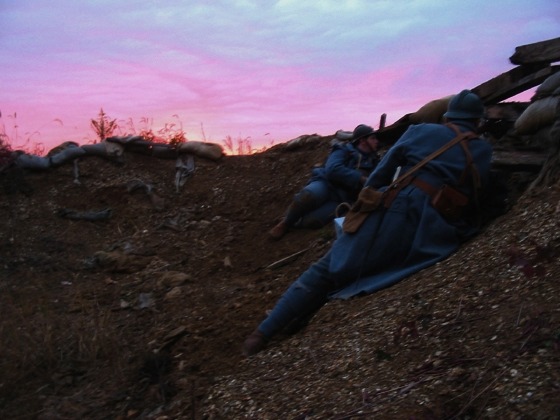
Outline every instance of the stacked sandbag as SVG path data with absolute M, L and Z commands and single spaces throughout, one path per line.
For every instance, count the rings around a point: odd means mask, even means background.
M 50 158 L 25 153 L 21 151 L 14 152 L 15 156 L 14 162 L 13 162 L 16 167 L 24 169 L 37 170 L 45 170 L 50 169 L 51 165 Z
M 353 131 L 338 130 L 335 134 L 335 139 L 332 140 L 337 140 L 345 142 L 346 141 L 351 141 L 353 138 Z
M 218 160 L 223 156 L 224 152 L 222 147 L 218 144 L 214 143 L 210 143 L 198 141 L 188 141 L 180 144 L 177 148 L 178 153 L 181 154 L 181 153 L 190 154 L 203 158 L 214 160 Z
M 514 127 L 515 133 L 519 135 L 530 136 L 530 142 L 539 145 L 545 146 L 550 144 L 550 130 L 556 119 L 556 111 L 559 104 L 560 90 L 560 72 L 558 72 L 547 78 L 536 90 L 531 103 L 515 122 Z
M 199 141 L 187 141 L 176 146 L 165 143 L 158 143 L 147 140 L 140 136 L 115 136 L 106 139 L 106 143 L 121 147 L 124 151 L 147 155 L 162 159 L 174 159 L 183 154 L 188 154 L 212 160 L 217 160 L 223 156 L 223 148 L 218 144 Z
M 38 170 L 46 170 L 74 160 L 86 154 L 87 152 L 75 142 L 67 141 L 69 142 L 64 142 L 49 151 L 46 156 L 41 156 L 25 153 L 21 151 L 16 152 L 16 157 L 14 161 L 16 166 L 23 169 Z
M 409 119 L 410 123 L 414 124 L 427 123 L 441 123 L 443 120 L 443 115 L 447 110 L 450 101 L 454 95 L 450 95 L 429 102 L 421 107 L 416 112 L 409 114 Z
M 303 135 L 296 138 L 292 139 L 287 142 L 279 144 L 274 147 L 285 150 L 295 150 L 310 144 L 317 144 L 317 142 L 321 141 L 323 137 L 316 134 L 310 135 Z
M 551 96 L 553 96 L 555 93 L 558 94 L 557 90 L 560 86 L 560 72 L 557 72 L 546 79 L 536 90 L 534 96 L 530 99 L 533 101 Z
M 117 147 L 124 151 L 137 153 L 139 154 L 152 155 L 153 147 L 155 143 L 151 141 L 144 139 L 144 137 L 136 135 L 131 135 L 127 136 L 114 136 L 106 138 L 104 142 L 107 146 L 106 146 L 105 150 L 99 149 L 100 152 L 107 153 L 107 147 Z
M 136 135 L 131 135 L 129 136 L 115 136 L 107 138 L 105 143 L 109 146 L 110 145 L 117 150 L 116 148 L 121 148 L 121 153 L 130 152 L 151 156 L 161 159 L 175 159 L 177 156 L 177 151 L 175 147 L 166 143 L 158 143 L 150 140 L 146 140 L 144 137 Z
M 51 166 L 58 166 L 78 158 L 86 154 L 86 151 L 75 142 L 67 141 L 49 151 L 46 156 L 50 159 Z
M 106 139 L 99 143 L 83 145 L 82 147 L 86 152 L 87 155 L 114 158 L 122 158 L 124 151 L 124 146 L 121 144 L 109 141 Z

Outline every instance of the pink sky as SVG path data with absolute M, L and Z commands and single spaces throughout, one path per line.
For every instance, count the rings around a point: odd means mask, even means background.
M 222 144 L 225 137 L 250 139 L 255 148 L 281 143 L 305 134 L 333 135 L 338 129 L 351 130 L 361 122 L 377 127 L 381 114 L 386 113 L 388 124 L 430 101 L 475 86 L 514 67 L 509 60 L 516 47 L 560 36 L 560 2 L 553 0 L 486 0 L 458 1 L 397 0 L 392 2 L 357 0 L 285 0 L 262 2 L 255 0 L 178 1 L 110 1 L 30 0 L 0 3 L 0 49 L 1 77 L 0 127 L 11 138 L 13 148 L 32 148 L 38 142 L 47 150 L 68 139 L 85 145 L 96 137 L 88 125 L 101 108 L 130 132 L 129 121 L 137 131 L 143 128 L 162 129 L 167 123 L 182 127 L 189 140 L 207 140 Z M 528 100 L 530 93 L 515 99 Z

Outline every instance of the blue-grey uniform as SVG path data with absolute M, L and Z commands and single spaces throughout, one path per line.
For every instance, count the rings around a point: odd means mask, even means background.
M 262 350 L 268 339 L 283 328 L 305 323 L 313 314 L 331 298 L 349 298 L 356 295 L 373 293 L 445 258 L 457 250 L 461 243 L 477 232 L 477 225 L 470 223 L 466 217 L 450 220 L 442 215 L 432 204 L 433 195 L 426 190 L 426 183 L 435 191 L 444 184 L 451 185 L 474 201 L 476 185 L 484 186 L 489 180 L 491 166 L 492 146 L 485 140 L 475 136 L 468 141 L 468 154 L 460 144 L 456 144 L 430 161 L 414 174 L 419 181 L 414 181 L 399 190 L 388 206 L 382 206 L 369 214 L 356 233 L 343 233 L 336 239 L 328 253 L 315 263 L 296 280 L 282 296 L 268 316 L 247 339 L 244 344 L 244 354 L 250 355 Z M 385 155 L 366 181 L 366 185 L 383 191 L 390 185 L 398 167 L 404 173 L 456 137 L 456 132 L 452 126 L 436 124 L 418 124 L 410 127 Z M 475 131 L 474 125 L 483 114 L 483 105 L 479 98 L 470 91 L 465 90 L 452 99 L 446 116 L 458 132 Z
M 328 269 L 330 277 L 343 289 L 333 295 L 340 298 L 346 298 L 362 293 L 370 293 L 392 284 L 405 277 L 445 258 L 458 249 L 460 244 L 477 233 L 478 227 L 472 221 L 461 218 L 450 222 L 431 205 L 432 197 L 412 183 L 401 190 L 388 208 L 373 212 L 356 234 L 342 235 L 330 251 Z M 455 133 L 450 127 L 434 124 L 422 124 L 410 127 L 389 151 L 365 184 L 381 191 L 390 183 L 397 167 L 401 166 L 404 173 L 431 153 L 455 137 Z M 466 156 L 461 146 L 458 144 L 429 162 L 416 173 L 416 177 L 426 182 L 437 190 L 444 184 L 454 186 L 474 201 L 472 174 L 465 176 L 464 172 L 467 165 Z M 491 167 L 492 146 L 485 140 L 478 138 L 468 141 L 469 149 L 483 187 L 487 183 Z M 474 127 L 465 122 L 453 122 L 462 131 L 474 130 Z M 356 255 L 358 250 L 364 255 Z M 364 262 L 357 266 L 358 261 Z
M 305 228 L 319 228 L 334 220 L 336 207 L 343 202 L 353 203 L 356 199 L 359 192 L 363 186 L 361 178 L 370 174 L 379 162 L 379 158 L 376 152 L 364 153 L 351 143 L 335 143 L 323 167 L 314 168 L 308 184 L 294 196 L 293 204 L 288 211 L 285 217 L 287 225 Z

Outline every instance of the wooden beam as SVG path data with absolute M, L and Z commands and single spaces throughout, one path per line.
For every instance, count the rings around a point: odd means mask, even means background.
M 507 150 L 494 150 L 492 157 L 492 167 L 503 167 L 511 169 L 524 170 L 531 170 L 540 169 L 546 160 L 547 154 L 546 152 L 531 151 L 513 150 L 505 151 Z
M 501 102 L 503 103 L 488 105 L 485 110 L 485 119 L 490 120 L 496 120 L 515 121 L 526 109 L 530 104 L 529 102 Z
M 510 62 L 513 64 L 520 65 L 540 63 L 552 63 L 560 60 L 560 37 L 531 44 L 516 47 L 515 52 L 510 58 Z
M 550 76 L 560 70 L 560 66 L 552 66 L 550 63 L 560 60 L 560 37 L 549 40 L 516 47 L 516 53 L 509 59 L 512 63 L 521 65 L 511 70 L 481 84 L 471 90 L 479 96 L 487 107 L 508 99 L 540 84 Z M 392 144 L 403 134 L 411 123 L 409 114 L 407 114 L 394 123 L 388 126 L 381 124 L 379 129 L 376 133 L 378 138 L 387 144 Z M 496 110 L 496 118 L 501 120 L 504 109 Z
M 478 95 L 486 105 L 494 104 L 512 97 L 542 83 L 546 78 L 560 70 L 560 66 L 553 66 L 542 64 L 529 65 L 519 66 L 488 81 L 472 89 L 472 91 Z

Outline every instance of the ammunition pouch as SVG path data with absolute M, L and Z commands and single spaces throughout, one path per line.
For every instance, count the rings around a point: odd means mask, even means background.
M 464 214 L 464 210 L 469 202 L 469 198 L 464 194 L 455 188 L 444 183 L 439 189 L 434 187 L 428 183 L 419 178 L 415 178 L 412 183 L 431 197 L 431 204 L 447 221 L 454 221 L 460 219 Z
M 365 187 L 360 192 L 357 200 L 345 216 L 342 228 L 345 233 L 354 233 L 358 230 L 370 213 L 382 206 L 385 195 L 385 193 L 374 189 L 370 187 Z
M 465 208 L 469 202 L 468 197 L 464 194 L 451 186 L 444 184 L 435 194 L 432 198 L 431 205 L 446 219 L 450 221 L 454 221 L 459 219 L 463 216 Z

